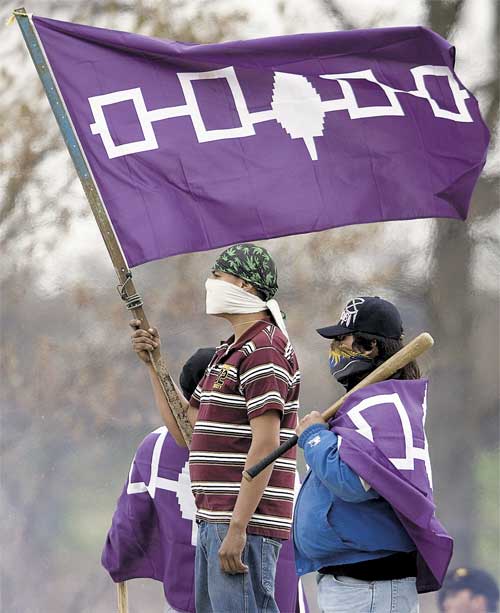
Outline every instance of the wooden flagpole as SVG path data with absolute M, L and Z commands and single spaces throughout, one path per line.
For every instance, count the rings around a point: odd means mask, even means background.
M 39 38 L 29 16 L 24 7 L 12 11 L 21 31 L 69 152 L 116 272 L 119 283 L 117 288 L 121 298 L 134 318 L 141 321 L 141 328 L 147 330 L 150 326 L 143 308 L 143 302 L 135 287 L 130 270 L 105 208 L 97 185 L 76 133 Z M 189 434 L 186 430 L 186 425 L 178 416 L 183 414 L 183 409 L 172 380 L 163 362 L 159 370 L 159 348 L 150 353 L 151 362 L 157 373 L 163 391 L 186 443 L 190 442 Z M 117 583 L 118 605 L 119 613 L 128 613 L 128 599 L 126 582 Z
M 24 8 L 19 8 L 13 12 L 31 56 L 73 162 L 114 267 L 119 281 L 118 290 L 127 307 L 136 319 L 140 319 L 145 330 L 150 327 L 143 309 L 143 302 L 135 288 L 131 273 L 110 221 L 97 186 L 56 83 L 51 71 L 50 66 L 31 20 Z M 156 349 L 152 356 L 157 359 L 159 353 Z
M 126 582 L 120 582 L 116 584 L 117 590 L 118 613 L 128 613 L 128 591 Z
M 150 326 L 144 310 L 141 296 L 137 293 L 130 270 L 109 218 L 97 185 L 69 115 L 39 38 L 29 16 L 24 8 L 14 10 L 13 15 L 18 23 L 35 66 L 71 157 L 116 272 L 119 282 L 118 289 L 120 296 L 135 319 L 141 320 L 141 328 L 147 330 Z M 158 375 L 163 391 L 186 442 L 190 442 L 186 433 L 185 424 L 179 421 L 178 415 L 183 413 L 182 406 L 171 378 L 163 362 L 159 370 L 159 348 L 150 353 L 151 361 Z

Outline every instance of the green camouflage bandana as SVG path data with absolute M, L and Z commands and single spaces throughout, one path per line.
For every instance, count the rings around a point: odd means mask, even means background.
M 237 244 L 225 250 L 216 261 L 211 271 L 218 271 L 228 273 L 244 280 L 251 284 L 264 295 L 265 302 L 269 300 L 275 295 L 278 288 L 277 281 L 277 270 L 274 262 L 267 250 L 250 243 Z

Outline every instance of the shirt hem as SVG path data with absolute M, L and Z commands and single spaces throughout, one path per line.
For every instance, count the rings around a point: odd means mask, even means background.
M 247 534 L 251 534 L 255 535 L 260 536 L 278 539 L 285 541 L 290 539 L 291 535 L 291 529 L 273 529 L 257 527 L 250 525 L 248 525 L 246 530 Z M 214 520 L 210 520 L 204 517 L 197 517 L 196 519 L 197 523 L 205 522 L 210 523 L 217 523 L 229 525 L 230 520 L 226 520 L 218 518 Z

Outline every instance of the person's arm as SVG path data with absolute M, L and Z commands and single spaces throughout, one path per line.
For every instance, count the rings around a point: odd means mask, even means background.
M 248 570 L 240 558 L 246 542 L 246 528 L 262 497 L 264 491 L 268 484 L 274 465 L 270 465 L 250 482 L 242 480 L 238 497 L 233 511 L 229 529 L 219 551 L 219 555 L 222 571 L 230 573 L 240 573 Z M 251 467 L 279 446 L 281 414 L 277 411 L 271 410 L 251 420 L 252 440 L 245 464 L 245 469 Z
M 193 430 L 197 415 L 198 410 L 190 405 L 172 380 L 168 371 L 164 359 L 160 357 L 157 363 L 157 372 L 151 363 L 148 364 L 149 377 L 152 385 L 156 404 L 163 419 L 169 431 L 172 435 L 179 446 L 189 446 L 192 439 Z
M 341 460 L 338 449 L 338 437 L 334 432 L 329 430 L 327 425 L 321 417 L 320 412 L 314 411 L 302 419 L 296 431 L 299 436 L 298 445 L 304 450 L 305 460 L 312 471 L 329 490 L 339 498 L 347 502 L 359 503 L 380 497 L 378 493 L 362 481 L 360 477 L 346 464 Z
M 161 356 L 157 363 L 157 372 L 150 359 L 150 352 L 160 347 L 160 338 L 157 330 L 151 327 L 148 331 L 137 328 L 141 323 L 137 320 L 132 320 L 129 325 L 135 330 L 131 336 L 133 348 L 141 360 L 147 364 L 150 379 L 153 390 L 156 405 L 165 424 L 179 446 L 188 446 L 191 441 L 193 429 L 196 418 L 197 410 L 189 405 L 170 377 L 165 361 Z

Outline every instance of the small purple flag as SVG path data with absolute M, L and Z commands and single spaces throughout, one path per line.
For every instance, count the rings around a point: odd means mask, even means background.
M 188 460 L 188 450 L 177 445 L 165 427 L 160 427 L 146 437 L 137 450 L 131 466 L 129 476 L 118 502 L 102 555 L 102 563 L 115 582 L 124 581 L 135 578 L 150 578 L 163 582 L 165 596 L 169 604 L 177 610 L 187 613 L 195 613 L 194 578 L 194 562 L 197 526 L 194 520 L 196 511 L 190 483 Z M 308 613 L 307 605 L 301 584 L 296 574 L 292 541 L 286 541 L 282 546 L 277 567 L 275 593 L 278 606 L 282 613 Z
M 315 231 L 352 224 L 431 217 L 466 218 L 473 188 L 484 164 L 489 136 L 479 112 L 477 101 L 454 74 L 454 49 L 445 40 L 422 26 L 297 35 L 215 44 L 187 44 L 36 17 L 32 18 L 129 266 L 181 253 L 201 251 L 236 243 Z
M 345 463 L 390 503 L 418 550 L 417 563 L 417 588 L 420 593 L 439 589 L 446 573 L 452 555 L 453 541 L 436 517 L 432 491 L 432 475 L 427 441 L 424 428 L 427 406 L 427 380 L 392 380 L 373 385 L 356 392 L 346 400 L 337 414 L 330 422 L 332 429 L 339 437 L 339 455 Z

